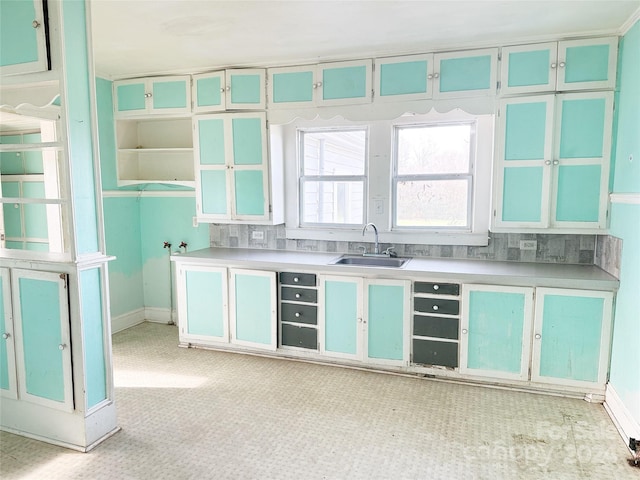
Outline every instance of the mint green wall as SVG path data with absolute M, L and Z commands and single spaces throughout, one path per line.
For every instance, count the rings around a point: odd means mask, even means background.
M 182 241 L 187 242 L 189 251 L 209 247 L 209 224 L 201 224 L 197 227 L 193 227 L 192 219 L 196 214 L 195 197 L 141 197 L 140 202 L 140 234 L 143 275 L 144 305 L 148 307 L 168 309 L 171 303 L 169 251 L 162 246 L 165 241 L 172 244 L 171 250 L 175 252 Z
M 640 319 L 638 312 L 638 297 L 640 293 L 640 205 L 614 203 L 611 207 L 611 217 L 610 234 L 623 240 L 620 270 L 620 287 L 616 299 L 610 378 L 610 382 L 635 421 L 640 423 L 640 375 L 637 370 L 640 363 Z M 640 193 L 640 21 L 636 23 L 622 39 L 619 67 L 619 100 L 617 104 L 617 136 L 615 140 L 615 154 L 614 193 Z M 630 154 L 634 160 L 629 161 Z

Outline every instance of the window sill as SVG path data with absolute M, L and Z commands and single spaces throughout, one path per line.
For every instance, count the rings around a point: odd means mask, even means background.
M 379 243 L 404 244 L 439 245 L 486 246 L 489 242 L 489 236 L 488 232 L 461 233 L 449 232 L 396 231 L 380 231 L 379 236 Z M 361 242 L 372 243 L 374 234 L 368 230 L 363 237 L 361 229 L 334 229 L 330 230 L 317 228 L 286 228 L 286 239 L 295 239 L 320 240 L 326 241 Z

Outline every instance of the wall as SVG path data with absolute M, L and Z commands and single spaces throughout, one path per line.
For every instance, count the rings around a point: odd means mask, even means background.
M 617 133 L 615 141 L 615 163 L 611 217 L 610 234 L 622 241 L 622 254 L 620 258 L 620 288 L 616 298 L 610 378 L 610 383 L 622 404 L 635 423 L 636 435 L 640 435 L 640 344 L 640 310 L 637 305 L 640 294 L 640 22 L 636 22 L 622 39 L 619 63 L 619 95 L 617 104 Z
M 112 82 L 99 78 L 96 80 L 98 103 L 98 115 L 106 245 L 107 254 L 118 257 L 109 264 L 110 303 L 114 325 L 126 316 L 131 319 L 120 322 L 120 327 L 126 327 L 144 318 L 165 322 L 170 320 L 169 310 L 172 303 L 170 268 L 168 256 L 169 250 L 162 247 L 165 240 L 173 244 L 172 251 L 176 251 L 181 241 L 188 243 L 188 249 L 205 248 L 209 243 L 208 227 L 204 224 L 193 228 L 192 219 L 195 215 L 195 198 L 191 192 L 166 186 L 141 184 L 136 186 L 118 187 L 117 183 L 115 131 L 113 113 Z
M 488 246 L 482 247 L 439 245 L 393 244 L 398 255 L 425 257 L 529 262 L 579 264 L 594 264 L 596 241 L 596 235 L 554 235 L 522 233 L 491 233 Z M 234 247 L 345 253 L 360 253 L 359 246 L 366 246 L 368 251 L 372 250 L 373 234 L 368 231 L 362 242 L 346 242 L 286 239 L 284 225 L 274 226 L 250 225 L 232 225 L 212 224 L 210 232 L 212 247 Z M 520 240 L 537 240 L 537 251 L 525 251 L 519 249 Z M 264 232 L 264 240 L 251 240 L 251 233 L 257 230 Z M 381 244 L 381 250 L 391 246 L 391 244 Z

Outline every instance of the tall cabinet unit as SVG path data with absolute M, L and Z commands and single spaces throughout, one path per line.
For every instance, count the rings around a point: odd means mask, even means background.
M 499 112 L 494 222 L 498 229 L 546 228 L 563 229 L 589 229 L 597 231 L 606 227 L 606 218 L 613 108 L 613 92 L 586 92 L 501 99 Z
M 3 110 L 11 114 L 0 117 L 0 136 L 15 131 L 16 123 L 26 130 L 19 132 L 21 140 L 2 141 L 2 221 L 11 231 L 13 245 L 0 244 L 0 257 L 2 345 L 0 349 L 0 426 L 2 430 L 85 452 L 118 430 L 113 392 L 110 319 L 106 285 L 108 257 L 104 254 L 98 161 L 96 137 L 93 59 L 90 48 L 89 1 L 47 1 L 48 41 L 51 47 L 51 71 L 43 75 L 20 75 L 25 69 L 12 72 L 2 69 L 0 74 L 13 73 L 12 82 L 0 82 Z M 0 13 L 3 68 L 6 54 L 19 57 L 30 48 L 30 40 L 21 36 L 26 18 L 32 32 L 43 31 L 44 23 L 34 19 L 31 12 L 25 17 L 24 10 L 43 3 L 27 1 L 1 3 Z M 4 35 L 16 35 L 7 42 Z

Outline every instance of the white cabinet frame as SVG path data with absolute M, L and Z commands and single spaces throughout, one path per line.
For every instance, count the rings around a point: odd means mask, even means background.
M 3 312 L 4 318 L 4 330 L 6 338 L 0 339 L 5 345 L 7 358 L 8 390 L 4 389 L 0 390 L 0 394 L 4 397 L 13 399 L 17 399 L 16 355 L 15 348 L 15 338 L 13 324 L 12 299 L 11 295 L 10 272 L 8 268 L 0 268 L 0 275 L 2 279 L 2 294 L 4 310 Z

